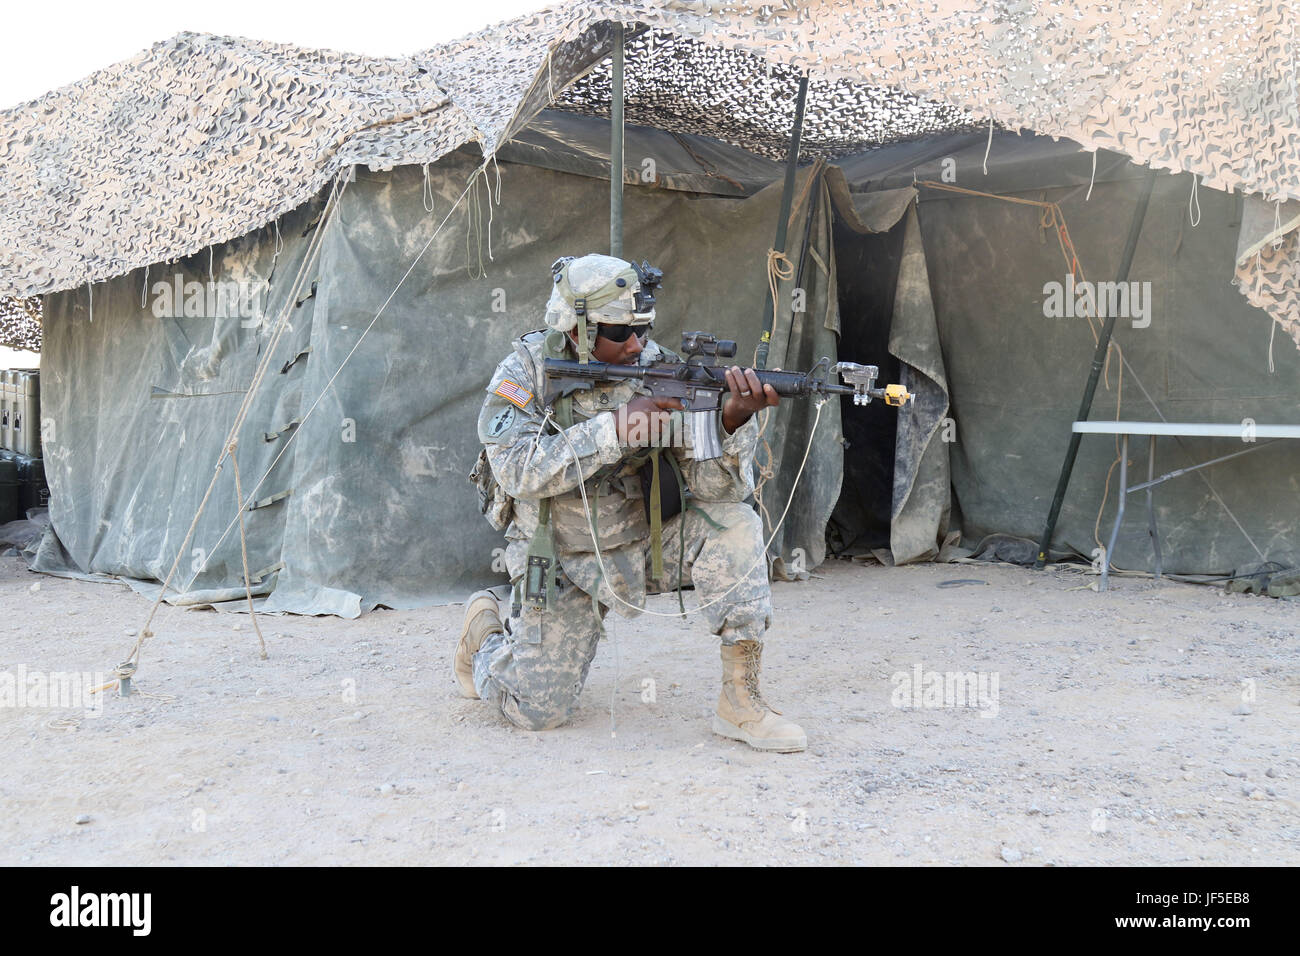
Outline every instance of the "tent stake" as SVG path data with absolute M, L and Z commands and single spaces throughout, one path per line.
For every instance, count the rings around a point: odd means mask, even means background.
M 1078 452 L 1082 434 L 1072 431 L 1070 440 L 1045 528 L 1043 533 L 1034 567 L 1041 570 L 1045 566 L 1049 549 Z M 1155 169 L 1151 168 L 1145 177 L 1118 271 L 1118 283 L 1126 283 L 1149 203 L 1155 176 Z M 1107 315 L 1105 326 L 1098 340 L 1087 383 L 1076 421 L 1087 421 L 1095 392 L 1110 344 L 1116 319 L 1115 314 Z M 1102 559 L 1109 562 L 1109 554 Z
M 610 224 L 610 256 L 623 258 L 623 199 L 624 137 L 624 25 L 618 21 L 614 25 L 612 65 L 611 104 Z
M 800 77 L 794 121 L 787 161 L 779 218 L 773 248 L 778 253 L 785 253 L 788 224 L 791 209 L 808 85 L 808 77 L 806 73 Z M 760 370 L 766 368 L 773 323 L 774 304 L 770 287 L 765 295 L 765 303 L 763 316 L 764 328 L 756 353 L 755 368 Z

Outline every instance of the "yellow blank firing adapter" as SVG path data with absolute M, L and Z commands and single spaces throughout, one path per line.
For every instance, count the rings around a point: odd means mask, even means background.
M 890 384 L 885 386 L 884 393 L 884 399 L 887 405 L 891 406 L 900 407 L 906 404 L 913 396 L 902 384 Z

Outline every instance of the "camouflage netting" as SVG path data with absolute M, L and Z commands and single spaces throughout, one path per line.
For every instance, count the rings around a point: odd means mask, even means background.
M 863 4 L 852 0 L 714 3 L 683 0 L 620 3 L 571 0 L 406 58 L 373 58 L 186 33 L 69 87 L 0 114 L 0 294 L 34 295 L 116 276 L 248 234 L 308 200 L 337 170 L 360 162 L 376 168 L 431 162 L 469 140 L 491 154 L 549 104 L 598 110 L 613 20 L 632 27 L 634 116 L 715 134 L 760 154 L 772 155 L 788 132 L 794 74 L 807 71 L 813 81 L 807 117 L 810 156 L 979 121 L 1069 138 L 1089 149 L 1106 148 L 1161 169 L 1194 174 L 1204 186 L 1256 194 L 1269 201 L 1300 199 L 1300 107 L 1296 93 L 1296 5 L 1282 0 L 1128 0 L 936 0 Z M 1243 266 L 1242 290 L 1286 286 L 1282 261 L 1262 255 Z M 1264 300 L 1277 321 L 1294 321 L 1294 296 Z M 905 118 L 884 118 L 881 107 L 905 106 Z
M 1268 312 L 1300 349 L 1300 207 L 1300 203 L 1266 204 L 1252 198 L 1245 203 L 1234 281 L 1250 303 Z
M 114 277 L 143 266 L 187 256 L 216 243 L 251 232 L 310 199 L 338 171 L 359 162 L 386 169 L 401 163 L 432 161 L 472 137 L 473 131 L 429 76 L 408 59 L 379 59 L 231 38 L 181 34 L 125 62 L 0 115 L 0 191 L 5 215 L 0 230 L 0 294 L 35 295 Z
M 0 348 L 7 348 L 40 352 L 42 333 L 41 320 L 41 301 L 38 297 L 27 298 L 5 297 L 0 297 Z
M 787 157 L 800 73 L 792 67 L 767 63 L 752 53 L 726 49 L 660 31 L 648 31 L 625 41 L 625 122 L 712 137 L 773 159 L 783 160 Z M 881 86 L 862 86 L 846 80 L 810 80 L 801 139 L 801 156 L 807 161 L 813 156 L 836 157 L 872 147 L 935 134 L 968 130 L 989 125 L 965 110 L 924 100 L 916 95 Z M 607 59 L 595 70 L 571 84 L 556 98 L 555 107 L 608 118 L 611 99 L 611 61 Z

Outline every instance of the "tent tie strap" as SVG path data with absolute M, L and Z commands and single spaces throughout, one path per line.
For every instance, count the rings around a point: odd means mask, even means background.
M 318 280 L 313 280 L 310 287 L 310 291 L 304 296 L 296 300 L 294 308 L 299 308 L 306 302 L 316 296 L 318 285 Z
M 307 346 L 301 350 L 295 355 L 284 363 L 280 370 L 280 374 L 287 374 L 290 369 L 299 361 L 307 356 L 312 350 L 312 346 Z
M 288 497 L 293 493 L 293 489 L 286 489 L 268 497 L 258 500 L 249 505 L 247 509 L 249 511 L 257 510 L 274 504 Z
M 283 561 L 278 562 L 250 574 L 250 580 L 254 583 L 261 584 L 268 576 L 284 569 L 285 565 Z
M 276 440 L 292 429 L 296 428 L 300 425 L 302 421 L 301 417 L 297 417 L 288 422 L 280 428 L 273 432 L 266 432 L 263 436 L 265 442 L 271 442 Z

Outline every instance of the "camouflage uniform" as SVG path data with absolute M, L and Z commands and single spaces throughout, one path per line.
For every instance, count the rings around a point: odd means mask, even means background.
M 517 589 L 524 572 L 529 540 L 537 528 L 539 499 L 552 497 L 551 516 L 560 585 L 554 611 L 544 612 L 515 604 L 505 632 L 489 635 L 473 659 L 473 682 L 481 699 L 494 701 L 511 722 L 531 730 L 551 729 L 565 722 L 576 705 L 601 635 L 601 621 L 611 605 L 628 618 L 640 613 L 612 599 L 610 584 L 624 601 L 643 608 L 646 593 L 676 587 L 680 565 L 683 582 L 693 584 L 700 603 L 708 603 L 734 586 L 727 597 L 703 611 L 712 632 L 726 644 L 761 640 L 770 622 L 770 594 L 760 518 L 743 500 L 752 493 L 752 464 L 758 428 L 753 419 L 722 439 L 723 457 L 709 461 L 694 461 L 688 427 L 684 445 L 664 450 L 676 459 L 690 494 L 682 512 L 662 524 L 663 577 L 658 587 L 651 579 L 650 536 L 637 466 L 628 460 L 639 450 L 619 443 L 613 411 L 637 394 L 638 383 L 623 381 L 574 394 L 572 426 L 565 431 L 573 451 L 540 409 L 544 331 L 524 335 L 495 372 L 479 417 L 478 431 L 497 481 L 515 500 L 513 520 L 507 530 L 506 566 Z M 601 554 L 609 580 L 603 579 L 574 470 L 574 451 L 581 462 L 588 498 L 596 512 Z M 647 340 L 637 361 L 641 364 L 678 356 Z M 672 472 L 665 460 L 660 479 Z M 593 605 L 593 590 L 600 602 L 599 615 Z

